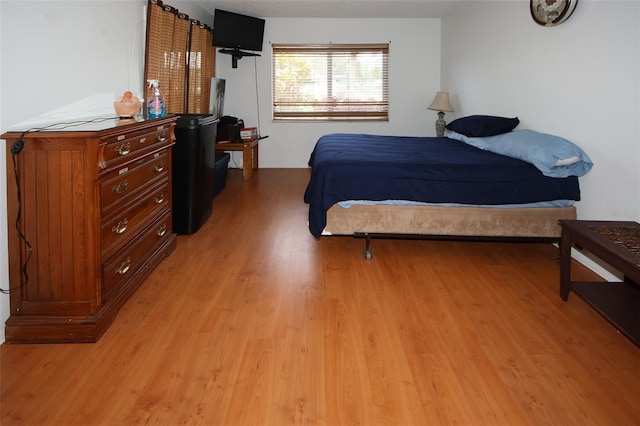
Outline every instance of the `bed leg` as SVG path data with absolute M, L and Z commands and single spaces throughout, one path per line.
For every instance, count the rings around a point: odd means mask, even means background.
M 363 254 L 365 259 L 370 260 L 372 259 L 372 254 L 370 248 L 371 237 L 369 234 L 365 234 L 366 241 L 365 246 L 365 248 Z

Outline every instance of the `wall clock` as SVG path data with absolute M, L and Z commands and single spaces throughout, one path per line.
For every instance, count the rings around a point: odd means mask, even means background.
M 567 20 L 573 12 L 579 0 L 530 0 L 530 8 L 532 19 L 538 24 L 544 26 L 555 26 Z

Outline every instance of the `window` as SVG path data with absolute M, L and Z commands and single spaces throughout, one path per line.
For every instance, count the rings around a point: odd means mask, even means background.
M 388 58 L 389 44 L 325 45 L 281 45 L 273 44 L 272 48 L 273 68 L 273 118 L 278 121 L 297 120 L 365 120 L 388 121 Z

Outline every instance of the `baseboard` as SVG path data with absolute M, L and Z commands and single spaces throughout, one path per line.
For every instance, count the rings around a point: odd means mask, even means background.
M 623 275 L 604 262 L 594 256 L 590 257 L 591 253 L 585 250 L 578 250 L 574 248 L 572 250 L 572 258 L 573 258 L 588 268 L 601 277 L 606 281 L 612 282 L 623 281 Z

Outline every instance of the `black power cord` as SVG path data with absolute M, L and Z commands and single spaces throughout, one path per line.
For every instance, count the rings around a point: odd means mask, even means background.
M 10 150 L 12 157 L 14 173 L 17 191 L 17 214 L 15 223 L 15 227 L 20 237 L 27 249 L 27 256 L 22 266 L 22 270 L 24 275 L 24 279 L 19 286 L 10 287 L 7 289 L 0 288 L 0 294 L 10 294 L 11 292 L 23 287 L 27 284 L 29 278 L 27 268 L 28 262 L 32 254 L 32 247 L 26 236 L 19 227 L 21 216 L 21 212 L 22 208 L 21 204 L 21 194 L 19 182 L 19 175 L 17 166 L 16 157 L 22 150 L 24 147 L 24 142 L 22 138 L 28 132 L 24 132 L 21 137 L 12 144 Z
M 22 138 L 21 138 L 16 141 L 15 141 L 11 147 L 11 154 L 15 156 L 21 152 L 24 146 L 24 142 L 23 142 Z

